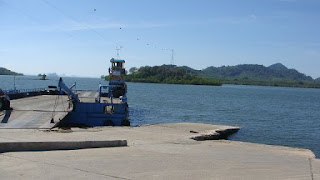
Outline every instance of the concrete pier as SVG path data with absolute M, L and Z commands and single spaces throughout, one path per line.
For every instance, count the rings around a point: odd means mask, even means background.
M 127 139 L 128 147 L 101 148 L 74 150 L 46 151 L 16 152 L 0 153 L 0 179 L 95 179 L 309 179 L 320 179 L 320 160 L 315 158 L 311 150 L 303 149 L 222 140 L 196 141 L 191 138 L 200 134 L 205 135 L 209 132 L 219 132 L 230 129 L 235 129 L 236 127 L 189 123 L 176 123 L 174 124 L 167 124 L 147 125 L 139 127 L 100 127 L 85 129 L 74 128 L 70 131 L 58 130 L 49 131 L 25 129 L 1 129 L 0 134 L 0 142 L 49 141 L 95 141 L 119 139 Z
M 62 119 L 67 115 L 69 110 L 69 106 L 68 97 L 64 95 L 60 96 L 56 95 L 41 95 L 37 96 L 29 97 L 19 99 L 11 100 L 11 106 L 12 110 L 0 111 L 0 129 L 7 128 L 29 128 L 33 129 L 38 128 L 48 129 L 53 127 Z M 53 117 L 53 122 L 50 121 Z
M 17 129 L 40 129 L 49 129 L 56 126 L 59 121 L 63 119 L 72 109 L 74 107 L 69 107 L 68 95 L 38 95 L 36 96 L 32 96 L 11 100 L 11 110 L 0 111 L 0 129 L 10 128 Z M 98 91 L 77 91 L 76 95 L 77 93 L 81 102 L 89 102 L 94 103 L 98 97 Z M 106 102 L 111 103 L 118 104 L 122 103 L 119 98 L 115 98 L 111 99 L 106 97 L 102 97 L 100 102 Z

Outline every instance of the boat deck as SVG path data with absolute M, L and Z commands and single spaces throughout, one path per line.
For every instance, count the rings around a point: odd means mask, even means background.
M 80 90 L 82 91 L 77 91 L 76 94 L 78 94 L 78 98 L 79 98 L 81 102 L 91 102 L 91 103 L 95 102 L 95 99 L 98 98 L 99 95 L 97 91 L 86 91 Z M 111 99 L 107 97 L 101 97 L 101 103 L 111 103 Z M 118 98 L 113 98 L 112 101 L 112 103 L 116 104 L 120 104 L 121 102 L 122 101 Z

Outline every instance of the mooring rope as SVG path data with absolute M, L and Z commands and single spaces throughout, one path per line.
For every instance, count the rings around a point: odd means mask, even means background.
M 58 105 L 58 101 L 60 96 L 61 95 L 56 96 L 55 101 L 54 108 L 53 106 L 52 116 L 50 122 L 53 123 L 54 123 L 54 121 L 55 111 Z

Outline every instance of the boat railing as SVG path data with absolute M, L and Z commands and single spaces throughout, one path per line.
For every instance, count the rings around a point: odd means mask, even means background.
M 32 89 L 26 89 L 12 90 L 3 90 L 7 95 L 14 94 L 25 93 L 38 92 L 47 90 L 44 88 L 34 88 Z

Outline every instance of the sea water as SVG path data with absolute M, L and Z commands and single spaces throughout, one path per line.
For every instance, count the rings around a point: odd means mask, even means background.
M 142 83 L 127 83 L 128 87 L 128 99 L 130 114 L 130 120 L 132 125 L 137 125 L 176 122 L 197 122 L 213 124 L 241 126 L 241 130 L 229 138 L 235 140 L 258 143 L 296 147 L 311 149 L 319 158 L 320 154 L 320 89 L 291 88 L 279 87 L 247 86 L 234 85 L 212 86 L 177 85 Z M 39 78 L 35 76 L 16 76 L 15 84 L 17 89 L 40 88 L 58 84 L 58 77 L 48 77 L 49 80 L 38 80 Z M 100 82 L 105 85 L 109 83 L 100 78 L 73 78 L 69 77 L 64 79 L 65 83 L 70 86 L 76 81 L 78 90 L 97 90 Z M 14 76 L 0 76 L 0 88 L 5 89 L 13 89 L 14 80 Z

